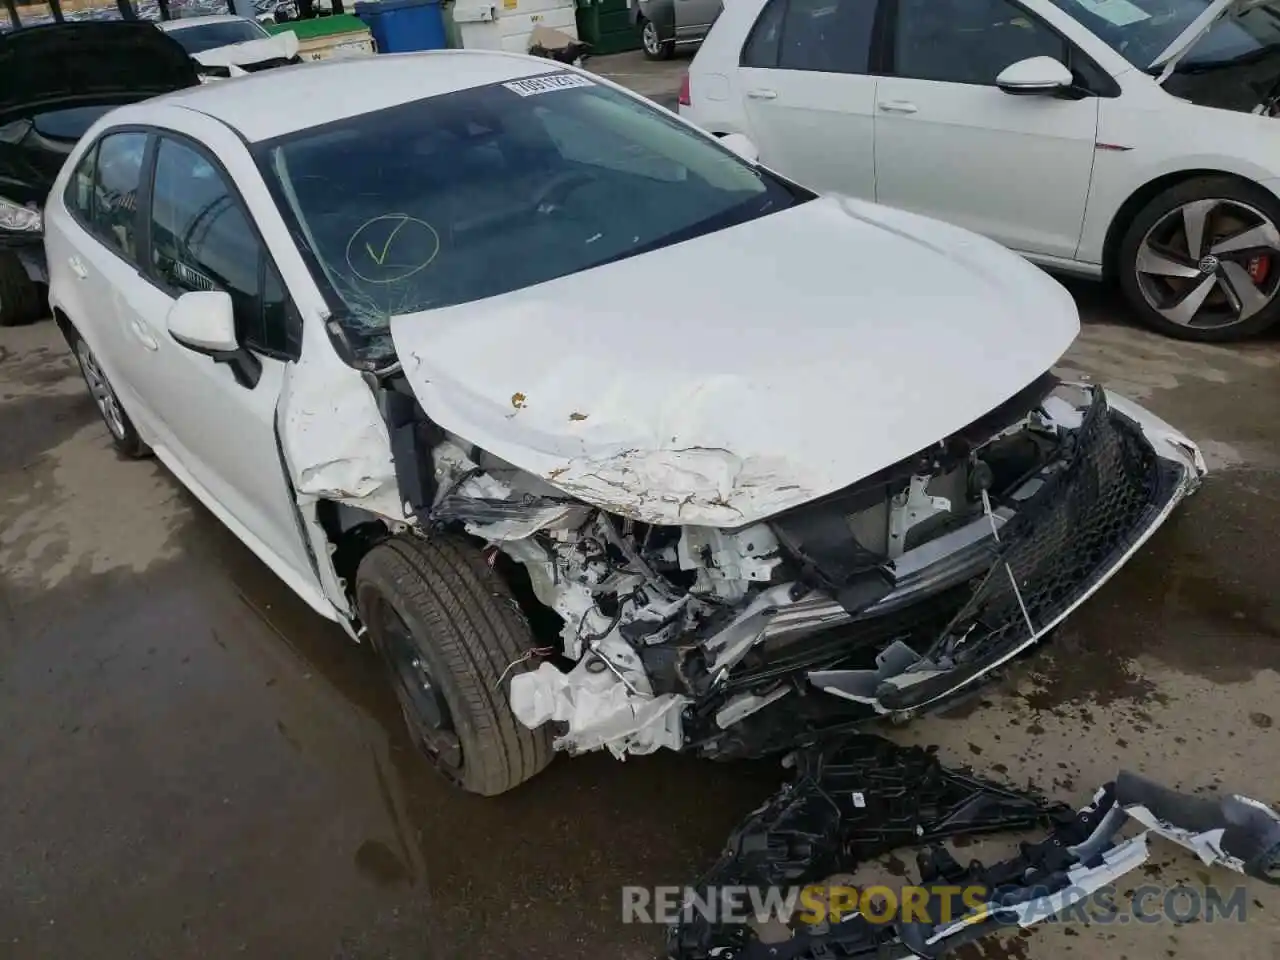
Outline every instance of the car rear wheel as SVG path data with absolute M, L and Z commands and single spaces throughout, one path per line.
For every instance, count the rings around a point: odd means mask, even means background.
M 92 350 L 77 332 L 72 331 L 71 339 L 73 351 L 91 395 L 111 435 L 114 446 L 124 455 L 131 458 L 141 458 L 150 452 L 141 439 Z
M 1121 287 L 1145 324 L 1170 336 L 1184 340 L 1225 342 L 1243 339 L 1261 333 L 1280 318 L 1280 202 L 1261 187 L 1231 178 L 1209 177 L 1188 180 L 1156 196 L 1134 219 L 1122 240 L 1118 263 Z
M 467 791 L 488 796 L 504 793 L 542 771 L 553 757 L 549 732 L 524 728 L 512 714 L 506 690 L 512 676 L 523 669 L 534 643 L 533 632 L 504 581 L 473 545 L 454 537 L 396 536 L 372 548 L 359 565 L 356 581 L 357 608 L 374 646 L 383 657 L 411 734 L 431 764 L 449 781 Z
M 641 27 L 641 36 L 643 53 L 649 60 L 667 60 L 673 55 L 675 45 L 674 40 L 662 40 L 657 26 L 652 20 L 642 19 L 640 23 Z
M 0 326 L 14 326 L 35 321 L 42 316 L 41 286 L 29 278 L 26 271 L 16 255 L 12 252 L 0 251 Z

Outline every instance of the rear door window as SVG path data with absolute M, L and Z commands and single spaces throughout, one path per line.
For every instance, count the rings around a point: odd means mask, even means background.
M 88 221 L 90 229 L 105 244 L 132 262 L 138 262 L 138 227 L 139 189 L 141 185 L 148 134 L 136 130 L 104 135 L 96 150 L 96 164 L 93 185 L 93 200 Z
M 835 73 L 866 74 L 870 72 L 872 37 L 878 4 L 877 0 L 773 0 L 762 13 L 748 38 L 741 60 L 741 66 Z

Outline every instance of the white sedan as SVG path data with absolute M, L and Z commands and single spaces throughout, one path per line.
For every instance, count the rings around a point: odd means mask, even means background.
M 45 211 L 51 304 L 117 446 L 127 456 L 155 455 L 309 605 L 385 655 L 410 728 L 437 769 L 471 792 L 497 794 L 537 773 L 556 749 L 642 755 L 662 747 L 721 758 L 784 751 L 803 733 L 940 707 L 1045 635 L 1112 576 L 1199 483 L 1205 464 L 1191 441 L 1141 408 L 1099 388 L 1058 382 L 1048 371 L 1079 333 L 1075 304 L 1056 281 L 993 242 L 954 227 L 869 203 L 819 195 L 767 172 L 692 125 L 596 76 L 514 53 L 454 51 L 290 67 L 165 96 L 111 112 L 86 133 L 59 176 Z
M 717 23 L 692 64 L 679 112 L 711 132 L 749 136 L 769 166 L 814 188 L 857 196 L 936 217 L 985 234 L 1047 268 L 1117 280 L 1143 321 L 1168 335 L 1193 340 L 1234 340 L 1257 334 L 1280 318 L 1280 90 L 1280 3 L 1243 0 L 735 0 Z M 919 282 L 936 282 L 923 270 Z

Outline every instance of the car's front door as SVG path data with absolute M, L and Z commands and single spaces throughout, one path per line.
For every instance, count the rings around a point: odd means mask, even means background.
M 996 76 L 1011 64 L 1033 57 L 1048 56 L 1068 66 L 1085 85 L 1107 78 L 1052 27 L 1010 0 L 895 0 L 894 28 L 887 32 L 887 75 L 879 79 L 875 115 L 875 160 L 877 199 L 889 205 L 933 216 L 987 235 L 1020 252 L 1065 258 L 1073 258 L 1079 241 L 1094 159 L 1099 97 L 1092 95 L 1076 97 L 1009 95 L 995 85 Z
M 279 575 L 313 580 L 313 570 L 296 515 L 296 507 L 277 443 L 276 412 L 287 365 L 298 352 L 301 330 L 274 265 L 229 177 L 211 155 L 191 141 L 161 133 L 155 140 L 151 193 L 142 218 L 146 234 L 143 270 L 148 282 L 133 283 L 126 307 L 143 334 L 136 342 L 138 362 L 146 371 L 134 383 L 160 426 L 157 452 Z M 168 334 L 167 320 L 177 298 L 188 291 L 227 291 L 234 305 L 238 338 L 250 361 L 246 365 L 222 362 L 182 346 Z
M 871 41 L 878 0 L 771 0 L 754 26 L 743 49 L 739 78 L 749 127 L 763 163 L 810 187 L 874 199 L 875 190 L 873 138 L 877 78 L 869 74 Z

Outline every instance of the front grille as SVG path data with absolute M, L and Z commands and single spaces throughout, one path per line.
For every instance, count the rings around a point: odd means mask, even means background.
M 1100 583 L 1155 524 L 1178 492 L 1183 467 L 1158 457 L 1135 423 L 1108 407 L 1103 391 L 1098 389 L 1079 429 L 1064 441 L 1059 467 L 1000 530 L 1000 543 L 991 544 L 974 577 L 881 615 L 872 610 L 851 622 L 792 640 L 767 640 L 748 654 L 700 711 L 711 715 L 726 697 L 814 669 L 871 669 L 876 653 L 898 640 L 923 655 L 918 667 L 881 684 L 876 694 L 881 710 L 909 711 L 926 704 L 945 703 L 954 690 L 1030 644 Z M 795 705 L 783 699 L 776 711 L 795 711 Z
M 1096 390 L 1093 402 L 1060 468 L 1002 530 L 996 559 L 981 582 L 925 656 L 937 666 L 957 668 L 962 674 L 981 667 L 1026 643 L 1048 628 L 1121 559 L 1154 521 L 1173 491 L 1177 467 L 1165 468 L 1133 422 L 1109 409 L 1103 391 Z

